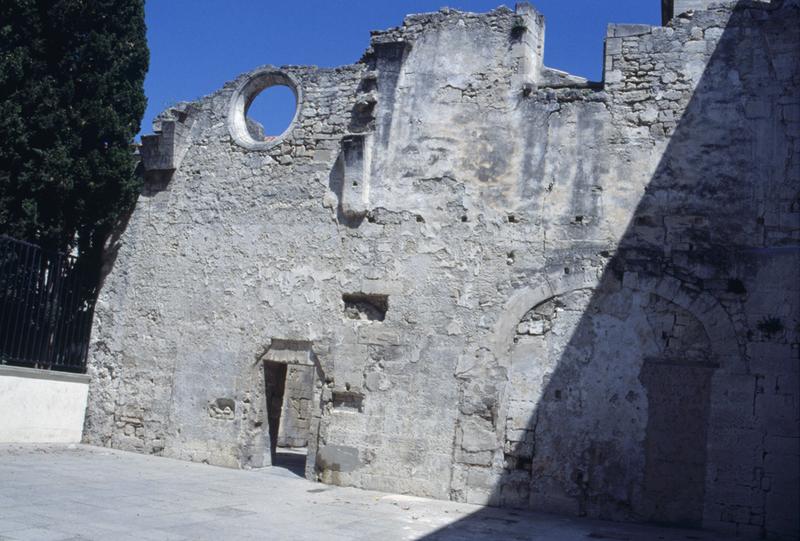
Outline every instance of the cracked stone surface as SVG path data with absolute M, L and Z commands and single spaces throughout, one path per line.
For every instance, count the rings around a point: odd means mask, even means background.
M 197 101 L 175 105 L 160 116 L 141 150 L 147 186 L 112 252 L 94 323 L 89 372 L 92 378 L 84 439 L 91 444 L 237 468 L 256 468 L 271 464 L 265 389 L 286 387 L 264 379 L 266 361 L 313 368 L 303 396 L 285 396 L 284 409 L 297 414 L 283 432 L 284 443 L 308 442 L 307 478 L 327 483 L 463 502 L 627 521 L 699 526 L 744 537 L 794 539 L 800 534 L 800 382 L 800 53 L 800 1 L 674 1 L 663 26 L 610 24 L 605 43 L 603 81 L 593 82 L 543 66 L 544 18 L 528 3 L 480 14 L 449 10 L 408 16 L 398 28 L 375 32 L 361 61 L 336 68 L 261 66 Z M 244 115 L 256 92 L 274 83 L 290 86 L 297 96 L 298 114 L 285 134 L 266 138 Z

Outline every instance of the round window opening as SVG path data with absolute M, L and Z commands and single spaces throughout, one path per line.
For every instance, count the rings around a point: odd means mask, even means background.
M 281 136 L 291 125 L 297 107 L 297 103 L 294 91 L 286 85 L 275 85 L 266 88 L 256 95 L 250 104 L 245 116 L 248 133 L 254 141 L 271 141 Z
M 267 149 L 279 143 L 289 132 L 297 116 L 301 100 L 301 94 L 295 81 L 289 74 L 276 70 L 265 70 L 254 74 L 237 88 L 232 100 L 229 113 L 229 128 L 234 141 L 245 148 L 257 150 Z

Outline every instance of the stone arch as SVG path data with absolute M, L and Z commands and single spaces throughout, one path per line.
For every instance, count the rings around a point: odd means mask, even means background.
M 672 306 L 676 313 L 682 313 L 698 326 L 709 354 L 704 377 L 705 419 L 695 438 L 703 443 L 694 447 L 704 457 L 700 469 L 694 472 L 695 486 L 700 488 L 686 498 L 690 503 L 683 508 L 664 509 L 663 501 L 651 487 L 655 478 L 656 482 L 670 477 L 650 467 L 659 459 L 651 457 L 651 451 L 669 443 L 663 439 L 656 441 L 660 432 L 664 432 L 663 421 L 667 416 L 656 411 L 681 404 L 669 398 L 670 393 L 654 387 L 652 383 L 660 377 L 665 363 L 642 358 L 649 366 L 646 374 L 643 364 L 639 380 L 646 389 L 647 435 L 642 442 L 641 451 L 649 462 L 641 465 L 641 490 L 644 503 L 636 510 L 640 515 L 627 516 L 599 515 L 619 519 L 642 518 L 679 522 L 688 516 L 686 524 L 697 526 L 702 519 L 704 502 L 703 487 L 708 487 L 710 470 L 706 465 L 714 463 L 714 450 L 709 437 L 715 404 L 719 404 L 720 385 L 713 385 L 713 379 L 717 372 L 738 372 L 745 369 L 744 358 L 738 347 L 736 330 L 726 311 L 710 294 L 690 290 L 672 277 L 650 278 L 627 272 L 621 283 L 607 272 L 601 279 L 596 272 L 587 271 L 575 274 L 545 276 L 540 286 L 523 288 L 515 292 L 505 304 L 505 311 L 495 324 L 489 348 L 498 365 L 504 367 L 508 383 L 498 389 L 498 420 L 495 426 L 499 448 L 507 452 L 512 442 L 507 436 L 512 400 L 513 356 L 518 324 L 535 307 L 582 290 L 591 290 L 594 297 L 605 290 L 612 295 L 623 290 L 639 295 L 650 295 L 651 301 L 663 307 Z M 494 496 L 501 505 L 520 505 L 518 488 L 526 481 L 522 478 L 508 488 L 499 485 Z M 544 510 L 570 512 L 570 503 L 563 499 L 548 506 L 545 497 L 543 504 L 531 497 L 531 506 Z M 611 448 L 605 449 L 601 441 L 590 446 L 591 452 L 609 453 Z M 507 470 L 500 478 L 513 483 L 518 472 Z M 534 427 L 541 422 L 540 409 L 537 404 L 535 420 L 531 417 Z M 519 427 L 513 424 L 511 431 L 518 431 Z M 692 382 L 699 378 L 685 378 Z M 511 461 L 515 460 L 512 450 Z
M 731 339 L 738 336 L 729 315 L 714 297 L 704 292 L 693 292 L 683 286 L 678 279 L 668 276 L 658 278 L 650 277 L 640 277 L 635 273 L 627 273 L 622 286 L 638 292 L 655 294 L 686 310 L 698 319 L 709 336 L 714 356 L 722 368 L 731 373 L 742 373 L 745 369 L 744 358 L 739 347 L 738 340 Z M 571 291 L 584 288 L 595 289 L 601 285 L 601 279 L 596 271 L 585 271 L 580 273 L 565 275 L 550 274 L 545 276 L 541 285 L 524 287 L 514 292 L 505 304 L 502 314 L 494 326 L 489 345 L 491 351 L 500 366 L 508 366 L 510 349 L 517 324 L 531 308 L 555 296 L 562 295 Z

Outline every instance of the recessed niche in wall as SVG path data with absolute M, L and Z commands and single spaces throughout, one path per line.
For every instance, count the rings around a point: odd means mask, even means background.
M 363 394 L 346 391 L 345 392 L 339 391 L 334 391 L 332 394 L 332 405 L 334 409 L 344 411 L 363 412 L 363 401 L 364 397 Z
M 344 305 L 344 314 L 347 319 L 375 321 L 384 321 L 388 307 L 388 295 L 356 293 L 350 294 L 343 294 L 342 298 Z

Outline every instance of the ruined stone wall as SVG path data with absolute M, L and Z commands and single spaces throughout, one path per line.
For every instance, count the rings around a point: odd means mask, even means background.
M 314 385 L 314 372 L 311 366 L 289 365 L 287 369 L 286 384 L 277 444 L 280 447 L 307 447 L 311 422 Z
M 525 507 L 624 520 L 653 520 L 785 538 L 797 536 L 800 213 L 798 3 L 732 1 L 678 14 L 666 26 L 610 25 L 606 42 L 603 82 L 594 83 L 542 66 L 544 19 L 527 4 L 477 15 L 451 10 L 407 17 L 403 26 L 376 34 L 360 63 L 336 69 L 266 67 L 244 75 L 210 96 L 165 112 L 142 150 L 148 183 L 128 226 L 97 306 L 90 368 L 93 380 L 84 439 L 91 443 L 243 468 L 269 464 L 262 361 L 288 344 L 315 366 L 307 475 L 326 482 L 478 503 Z M 248 138 L 244 113 L 251 95 L 269 84 L 289 84 L 299 93 L 296 120 L 283 137 L 265 142 Z

